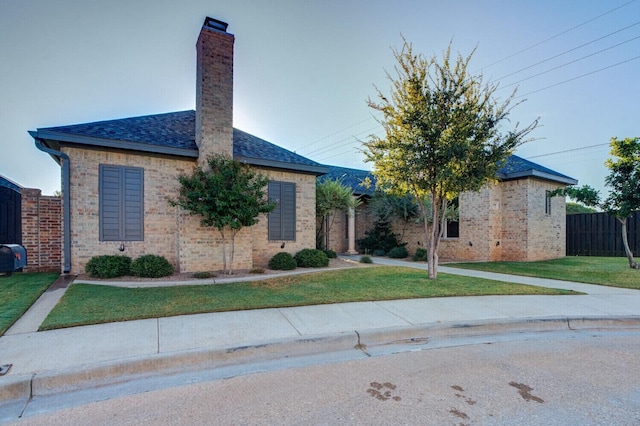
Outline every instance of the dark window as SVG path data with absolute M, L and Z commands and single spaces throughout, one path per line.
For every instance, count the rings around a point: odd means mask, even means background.
M 296 218 L 296 192 L 295 183 L 271 181 L 268 186 L 269 200 L 276 203 L 275 209 L 269 214 L 268 223 L 268 236 L 269 240 L 295 240 Z
M 447 222 L 445 234 L 445 238 L 459 238 L 459 221 L 450 221 L 448 220 Z
M 100 165 L 99 189 L 100 207 L 100 241 L 143 241 L 144 217 L 144 172 L 142 168 L 127 167 L 106 165 Z
M 546 190 L 548 191 L 545 191 L 545 213 L 546 215 L 550 215 L 551 213 L 551 200 L 550 191 Z

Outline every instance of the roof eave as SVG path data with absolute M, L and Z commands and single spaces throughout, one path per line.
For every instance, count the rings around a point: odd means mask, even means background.
M 198 151 L 193 149 L 169 147 L 121 140 L 82 136 L 45 130 L 39 130 L 36 132 L 30 132 L 34 138 L 56 141 L 64 143 L 71 143 L 84 145 L 136 151 L 196 158 L 198 157 Z
M 303 164 L 283 162 L 271 160 L 240 156 L 234 156 L 234 160 L 251 165 L 284 170 L 288 170 L 308 174 L 312 174 L 318 176 L 325 174 L 329 171 L 328 167 L 321 165 L 316 166 Z
M 497 173 L 496 177 L 500 180 L 504 181 L 521 179 L 524 178 L 533 177 L 554 182 L 561 183 L 567 185 L 575 185 L 579 182 L 577 180 L 566 176 L 562 176 L 549 173 L 537 170 L 526 170 L 526 171 L 504 174 L 506 173 Z

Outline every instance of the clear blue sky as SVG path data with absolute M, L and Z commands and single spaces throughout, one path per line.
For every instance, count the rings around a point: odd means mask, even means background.
M 505 87 L 497 93 L 505 98 L 517 82 L 524 102 L 513 110 L 512 121 L 527 124 L 539 116 L 541 125 L 532 136 L 539 139 L 520 148 L 517 154 L 602 189 L 609 138 L 640 136 L 638 100 L 640 96 L 640 0 L 466 0 L 438 1 L 324 0 L 320 1 L 276 0 L 181 1 L 169 0 L 0 0 L 0 174 L 26 187 L 41 188 L 46 195 L 60 188 L 60 169 L 50 157 L 36 149 L 27 131 L 37 128 L 192 109 L 195 103 L 195 43 L 205 15 L 229 22 L 229 32 L 235 34 L 234 126 L 325 164 L 370 169 L 363 161 L 358 140 L 381 131 L 365 101 L 375 95 L 374 84 L 386 92 L 389 87 L 384 71 L 393 72 L 394 62 L 390 47 L 400 47 L 403 36 L 425 55 L 440 54 L 453 39 L 453 50 L 466 54 L 478 46 L 470 68 Z

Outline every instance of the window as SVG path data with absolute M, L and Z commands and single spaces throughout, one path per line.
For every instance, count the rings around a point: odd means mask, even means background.
M 545 191 L 545 214 L 547 215 L 551 215 L 551 200 L 550 191 L 546 190 L 548 191 Z
M 105 165 L 100 165 L 99 173 L 100 227 L 100 241 L 143 241 L 144 217 L 143 189 L 144 185 L 144 170 L 140 168 Z
M 296 218 L 296 192 L 295 183 L 271 181 L 268 186 L 269 200 L 276 203 L 275 209 L 269 214 L 268 223 L 268 240 L 295 240 Z
M 444 235 L 444 238 L 459 238 L 459 221 L 457 220 L 447 220 L 446 227 Z

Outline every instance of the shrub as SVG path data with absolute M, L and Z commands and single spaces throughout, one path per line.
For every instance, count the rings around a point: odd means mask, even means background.
M 101 256 L 95 256 L 90 259 L 85 266 L 85 270 L 90 276 L 100 278 L 114 278 L 130 274 L 131 262 L 131 257 L 120 255 L 103 255 Z
M 426 249 L 421 248 L 417 248 L 413 258 L 414 261 L 427 261 L 428 259 L 428 253 Z
M 269 260 L 268 267 L 273 270 L 294 270 L 297 266 L 296 260 L 289 253 L 285 252 L 280 252 L 275 255 Z
M 323 251 L 315 249 L 303 249 L 297 253 L 294 257 L 298 267 L 311 267 L 315 268 L 320 267 L 326 267 L 329 263 L 329 259 Z
M 337 254 L 335 251 L 328 249 L 322 251 L 326 254 L 329 259 L 333 259 L 337 258 Z
M 389 251 L 388 256 L 391 258 L 395 258 L 402 259 L 408 257 L 408 252 L 405 246 L 398 246 L 400 247 L 395 247 Z
M 192 277 L 198 279 L 206 279 L 212 277 L 216 275 L 212 275 L 210 272 L 204 271 L 202 272 L 196 272 L 192 274 Z
M 360 257 L 360 263 L 365 263 L 369 264 L 373 263 L 371 257 L 367 255 L 364 255 Z
M 385 256 L 386 254 L 385 250 L 378 249 L 374 249 L 372 254 L 375 256 Z
M 140 277 L 155 278 L 167 276 L 173 274 L 174 268 L 168 260 L 162 256 L 147 254 L 135 259 L 131 265 L 131 270 L 132 274 Z
M 393 233 L 389 222 L 384 220 L 377 220 L 374 224 L 373 228 L 365 232 L 365 237 L 357 241 L 359 248 L 365 252 L 373 252 L 375 256 L 382 252 L 381 256 L 387 254 L 391 249 L 402 245 L 398 238 L 398 234 Z

